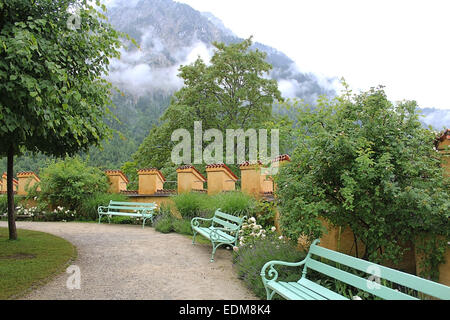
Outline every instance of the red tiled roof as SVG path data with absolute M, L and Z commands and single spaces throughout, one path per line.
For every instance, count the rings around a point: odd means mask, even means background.
M 125 183 L 129 183 L 129 180 L 127 176 L 120 170 L 107 170 L 103 171 L 108 175 L 109 174 L 118 174 L 127 182 Z
M 138 194 L 138 190 L 121 190 L 120 192 L 121 194 L 130 195 L 136 195 Z
M 40 181 L 39 177 L 33 172 L 30 171 L 26 172 L 19 172 L 17 175 L 17 177 L 31 177 L 29 176 L 35 177 L 35 178 L 38 182 Z
M 2 178 L 6 178 L 5 179 L 7 178 L 7 174 L 5 171 L 2 176 Z M 18 184 L 18 182 L 15 178 L 11 179 L 13 180 L 13 184 Z
M 194 166 L 190 165 L 185 165 L 180 167 L 177 169 L 177 173 L 180 170 L 184 170 L 193 169 L 201 178 L 202 179 L 203 179 L 205 183 L 207 180 Z
M 256 165 L 263 165 L 262 161 L 258 160 L 259 161 L 247 161 L 239 165 L 239 167 L 246 167 Z
M 283 155 L 281 155 L 275 158 L 272 162 L 290 161 L 291 161 L 291 159 L 289 155 L 285 154 Z
M 163 181 L 167 181 L 166 180 L 164 176 L 161 172 L 161 171 L 156 168 L 146 168 L 138 170 L 138 173 L 156 173 L 160 176 Z
M 155 194 L 153 195 L 170 195 L 175 194 L 178 192 L 175 190 L 166 189 L 164 190 L 157 190 Z
M 230 175 L 231 176 L 236 180 L 240 179 L 231 171 L 231 169 L 225 164 L 210 164 L 212 165 L 207 165 L 206 168 L 207 169 L 224 168 Z

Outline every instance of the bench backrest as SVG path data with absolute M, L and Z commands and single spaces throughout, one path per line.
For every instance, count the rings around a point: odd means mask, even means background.
M 154 203 L 145 203 L 131 202 L 113 201 L 111 200 L 108 207 L 109 209 L 122 210 L 145 210 L 143 209 L 153 210 L 157 208 L 157 205 Z
M 380 279 L 384 279 L 405 287 L 421 292 L 427 295 L 446 300 L 450 299 L 450 287 L 400 271 L 386 267 L 318 246 L 318 239 L 311 245 L 305 265 L 303 276 L 306 276 L 307 269 L 311 269 L 336 279 L 374 295 L 384 299 L 395 300 L 415 300 L 417 298 L 388 287 L 383 285 Z M 367 273 L 367 278 L 363 278 L 320 261 L 325 259 L 353 269 Z
M 221 227 L 233 230 L 236 230 L 240 228 L 243 222 L 244 218 L 242 218 L 225 213 L 224 213 L 220 211 L 222 209 L 217 209 L 214 215 L 212 222 L 212 226 Z

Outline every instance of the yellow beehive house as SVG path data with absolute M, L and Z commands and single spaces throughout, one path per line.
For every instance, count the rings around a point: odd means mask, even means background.
M 33 172 L 19 172 L 17 175 L 18 181 L 18 185 L 17 194 L 20 195 L 27 195 L 28 193 L 28 189 L 32 187 L 36 184 L 40 182 L 40 180 L 38 176 Z M 39 187 L 35 190 L 40 191 Z
M 204 191 L 204 184 L 207 180 L 196 168 L 191 165 L 186 165 L 177 169 L 177 176 L 178 194 L 184 193 L 188 193 L 192 191 Z
M 110 187 L 109 192 L 112 193 L 119 193 L 123 191 L 127 191 L 127 186 L 129 182 L 129 180 L 124 173 L 120 170 L 106 170 L 105 173 L 107 175 L 110 182 Z
M 208 188 L 208 195 L 212 195 L 220 193 L 224 191 L 235 191 L 235 183 L 239 180 L 237 176 L 224 164 L 213 164 L 206 167 L 207 174 Z
M 162 173 L 158 169 L 154 168 L 150 168 L 146 169 L 142 169 L 138 171 L 139 179 L 139 189 L 138 191 L 139 195 L 152 195 L 156 194 L 159 190 L 163 190 L 163 185 L 166 180 Z

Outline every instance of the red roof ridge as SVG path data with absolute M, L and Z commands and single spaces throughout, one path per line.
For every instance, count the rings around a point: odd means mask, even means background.
M 193 169 L 204 181 L 205 182 L 208 180 L 192 165 L 184 165 L 180 167 L 177 170 L 178 173 L 178 170 L 182 170 Z
M 140 173 L 155 172 L 159 174 L 163 181 L 166 181 L 166 179 L 160 170 L 156 168 L 144 168 L 139 170 L 138 169 L 138 173 Z
M 222 168 L 226 169 L 226 170 L 234 179 L 239 180 L 239 179 L 231 170 L 226 164 L 222 163 L 220 164 L 211 164 L 206 166 L 206 169 Z
M 127 183 L 129 183 L 130 182 L 128 178 L 123 172 L 124 171 L 118 170 L 106 170 L 104 171 L 106 174 L 110 173 L 112 174 L 117 173 L 121 175 L 122 175 L 126 182 Z
M 284 155 L 280 155 L 275 158 L 272 162 L 290 161 L 291 161 L 291 157 L 287 154 L 282 154 Z

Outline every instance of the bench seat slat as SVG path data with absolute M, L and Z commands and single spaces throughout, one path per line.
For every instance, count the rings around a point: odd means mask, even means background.
M 218 230 L 215 232 L 221 237 L 217 240 L 219 241 L 232 242 L 236 241 L 234 240 L 236 239 L 232 236 L 222 231 Z M 206 228 L 207 227 L 198 227 L 194 228 L 196 231 L 209 239 L 211 234 L 214 229 L 215 228 L 210 227 Z
M 110 201 L 110 205 L 125 205 L 148 206 L 156 206 L 156 204 L 154 203 L 135 202 L 126 202 L 114 201 Z
M 347 272 L 318 261 L 311 258 L 306 262 L 305 267 L 312 269 L 329 276 L 341 281 L 372 294 L 381 298 L 391 300 L 418 300 L 418 299 L 390 288 L 380 285 L 377 287 L 371 287 L 370 289 L 368 285 L 369 281 Z
M 379 277 L 421 292 L 428 295 L 443 299 L 450 300 L 450 288 L 442 284 L 425 279 L 387 267 L 379 265 L 376 265 L 380 272 Z M 374 263 L 349 256 L 339 252 L 334 251 L 315 245 L 311 247 L 310 252 L 315 255 L 328 259 L 347 266 L 360 271 L 367 272 L 368 268 L 375 265 Z
M 349 299 L 341 295 L 322 286 L 306 278 L 302 278 L 297 282 L 298 284 L 308 288 L 317 293 L 325 297 L 330 300 L 349 300 Z
M 110 206 L 112 205 L 108 206 L 108 209 L 126 210 L 135 210 L 139 211 L 146 210 L 151 210 L 155 208 L 149 207 L 137 207 L 119 206 Z
M 289 285 L 295 288 L 300 291 L 304 294 L 310 298 L 307 300 L 328 300 L 328 298 L 315 292 L 309 288 L 303 286 L 296 282 L 289 282 Z
M 311 300 L 306 297 L 302 295 L 302 292 L 300 292 L 293 287 L 291 289 L 290 286 L 285 286 L 286 283 L 284 282 L 268 281 L 267 285 L 270 289 L 275 290 L 278 294 L 287 299 L 292 300 Z
M 102 213 L 102 215 L 110 215 L 127 216 L 139 217 L 146 216 L 151 216 L 151 214 L 132 213 L 124 212 L 104 212 L 106 213 Z

